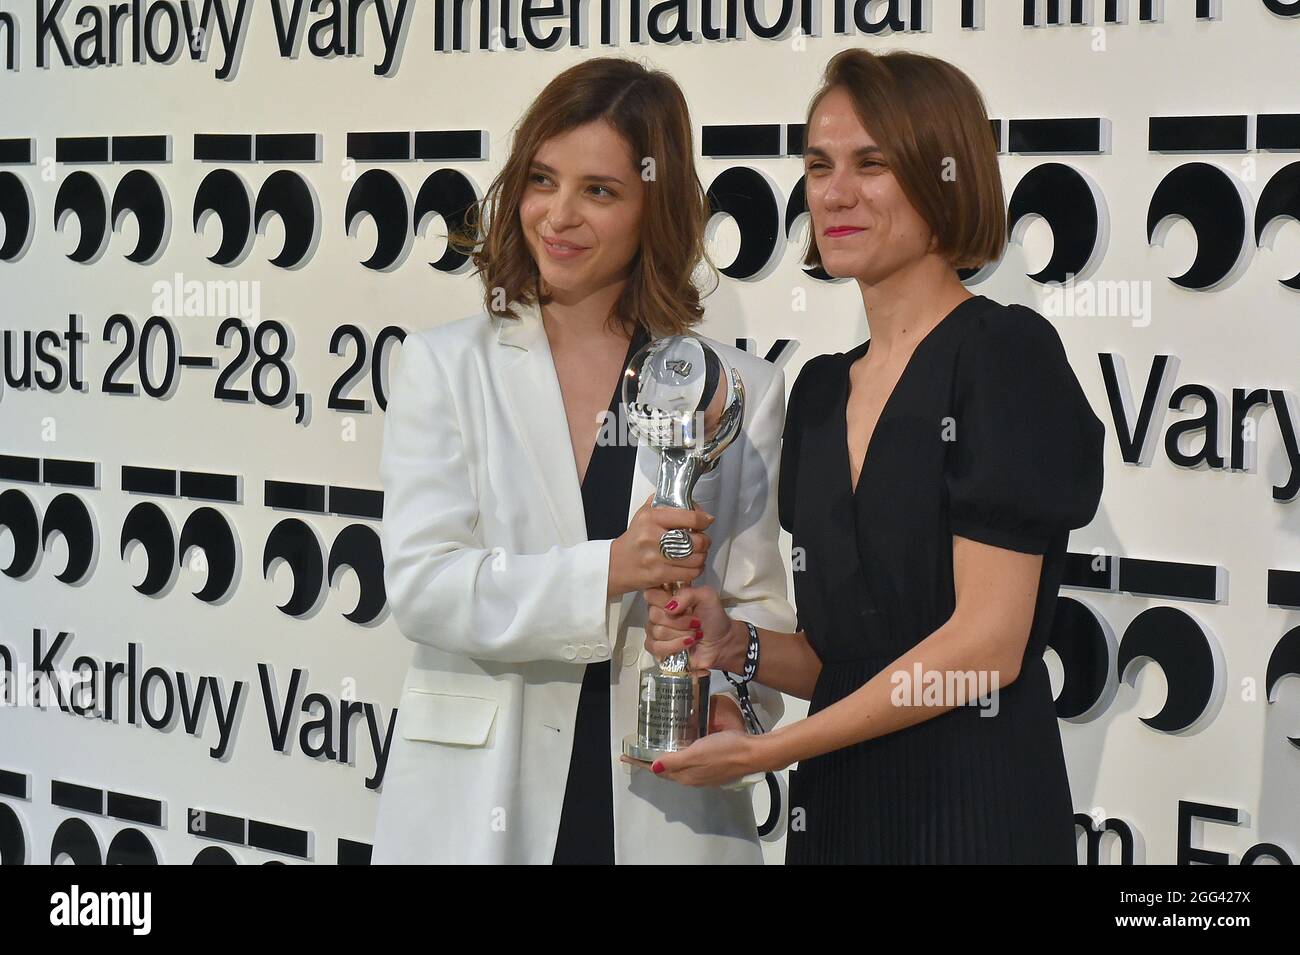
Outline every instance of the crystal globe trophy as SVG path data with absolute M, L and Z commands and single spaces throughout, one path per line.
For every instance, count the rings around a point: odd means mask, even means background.
M 659 464 L 653 505 L 693 509 L 692 495 L 699 479 L 712 470 L 741 430 L 744 413 L 744 385 L 739 375 L 712 345 L 696 336 L 677 335 L 655 339 L 639 350 L 626 370 L 622 390 L 623 408 L 632 437 L 657 451 Z M 680 651 L 640 672 L 637 733 L 622 740 L 625 756 L 651 762 L 663 753 L 683 749 L 707 733 L 709 672 L 692 670 L 687 650 Z M 661 536 L 660 551 L 669 560 L 687 559 L 694 551 L 690 533 L 684 529 L 670 529 Z M 683 581 L 665 581 L 666 588 L 675 592 Z

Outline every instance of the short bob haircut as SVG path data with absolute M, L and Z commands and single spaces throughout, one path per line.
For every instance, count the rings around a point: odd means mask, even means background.
M 467 209 L 465 228 L 448 236 L 453 247 L 470 255 L 484 286 L 484 302 L 489 315 L 517 318 L 512 303 L 548 303 L 539 288 L 539 272 L 520 225 L 519 208 L 535 153 L 545 140 L 594 121 L 605 121 L 627 142 L 633 167 L 640 170 L 645 189 L 640 241 L 625 288 L 611 313 L 611 325 L 632 334 L 638 325 L 654 336 L 684 333 L 703 318 L 704 310 L 692 273 L 704 261 L 717 282 L 717 271 L 706 255 L 704 240 L 710 205 L 695 169 L 693 136 L 688 106 L 680 88 L 666 72 L 651 70 L 629 58 L 600 56 L 560 72 L 538 95 L 519 122 L 508 158 L 481 201 Z
M 857 48 L 841 51 L 828 62 L 821 86 L 808 107 L 806 130 L 811 130 L 813 114 L 826 93 L 841 88 L 851 97 L 858 118 L 879 146 L 887 164 L 914 209 L 927 222 L 936 238 L 937 251 L 956 268 L 978 268 L 1001 259 L 1007 240 L 1006 211 L 996 143 L 981 92 L 964 72 L 940 58 L 904 51 L 894 51 L 878 55 Z M 812 228 L 803 264 L 820 267 L 822 263 Z

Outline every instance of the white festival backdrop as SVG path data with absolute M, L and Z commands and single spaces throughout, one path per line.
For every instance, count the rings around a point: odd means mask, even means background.
M 1081 2 L 442 3 L 48 3 L 0 0 L 0 569 L 0 666 L 10 679 L 0 718 L 0 854 L 4 861 L 366 862 L 394 708 L 411 649 L 384 605 L 378 539 L 384 390 L 404 333 L 478 311 L 478 282 L 445 246 L 443 217 L 484 194 L 525 104 L 560 70 L 593 55 L 631 55 L 673 74 L 690 100 L 700 178 L 717 200 L 709 250 L 726 270 L 702 331 L 783 363 L 790 384 L 808 357 L 857 345 L 868 333 L 857 287 L 804 272 L 799 146 L 807 102 L 830 55 L 849 46 L 924 51 L 956 62 L 982 87 L 998 139 L 1014 238 L 1001 262 L 968 280 L 974 291 L 1048 314 L 1107 433 L 1105 497 L 1093 523 L 1071 534 L 1072 560 L 1049 653 L 1084 862 L 1289 862 L 1300 848 L 1300 579 L 1299 416 L 1300 273 L 1300 3 L 1273 0 Z M 16 702 L 40 668 L 96 674 L 114 688 L 80 716 L 48 685 L 39 707 Z M 754 791 L 769 861 L 781 861 L 786 822 L 783 779 Z

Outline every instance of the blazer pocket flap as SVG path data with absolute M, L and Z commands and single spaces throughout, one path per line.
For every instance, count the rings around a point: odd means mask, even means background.
M 403 738 L 410 740 L 419 740 L 470 746 L 483 746 L 487 742 L 499 703 L 494 699 L 414 689 L 408 689 L 403 696 L 400 717 Z

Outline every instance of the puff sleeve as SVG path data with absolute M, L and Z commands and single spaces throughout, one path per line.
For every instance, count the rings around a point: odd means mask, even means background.
M 972 329 L 960 346 L 954 383 L 952 438 L 947 451 L 946 474 L 952 534 L 1011 550 L 1043 555 L 1057 534 L 1089 524 L 1099 505 L 1103 481 L 1104 426 L 1092 410 L 1069 363 L 1057 331 L 1047 319 L 1029 308 L 1014 305 L 993 307 L 974 317 Z
M 786 531 L 793 533 L 802 432 L 804 425 L 804 397 L 810 383 L 822 370 L 825 356 L 815 356 L 806 363 L 796 377 L 787 404 L 779 464 L 778 501 L 779 523 Z

